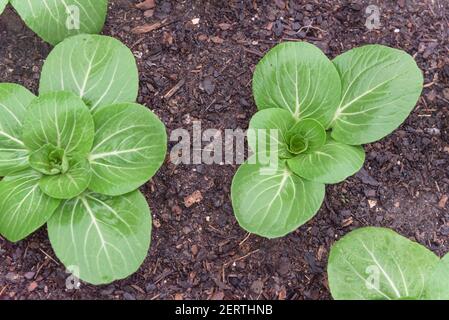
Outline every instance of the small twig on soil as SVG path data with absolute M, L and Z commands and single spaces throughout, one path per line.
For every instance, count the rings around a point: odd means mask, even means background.
M 248 240 L 251 235 L 252 234 L 248 232 L 244 239 L 239 243 L 239 246 L 243 246 L 241 245 Z
M 430 86 L 434 85 L 434 82 L 433 81 L 431 82 L 423 85 L 424 88 L 432 87 Z
M 54 259 L 48 254 L 43 250 L 40 248 L 39 249 L 40 251 L 51 260 L 59 266 L 59 262 L 58 262 Z
M 158 294 L 150 298 L 150 300 L 155 300 L 162 294 Z
M 321 31 L 323 33 L 327 33 L 327 31 L 322 29 L 318 27 L 315 27 L 311 25 L 306 25 L 308 26 L 304 26 L 299 29 L 296 33 L 296 34 L 300 33 L 303 29 L 307 29 L 306 33 L 308 33 L 309 30 L 312 29 Z
M 167 277 L 171 275 L 172 273 L 173 275 L 173 271 L 169 270 L 169 271 L 164 272 L 160 275 L 157 277 L 156 278 L 154 282 L 155 285 L 166 278 Z
M 7 289 L 8 285 L 5 285 L 0 291 L 0 298 L 6 289 Z
M 169 99 L 185 84 L 185 80 L 183 79 L 182 79 L 162 97 L 165 99 Z
M 29 245 L 27 245 L 24 251 L 24 253 L 22 257 L 25 258 L 29 247 Z
M 243 50 L 247 52 L 251 53 L 260 57 L 263 57 L 264 55 L 263 53 L 257 50 L 247 49 L 249 48 L 243 47 Z
M 41 270 L 44 265 L 44 263 L 40 264 L 38 264 L 38 267 L 36 272 L 34 276 L 34 279 L 37 279 L 37 277 Z
M 259 251 L 261 249 L 257 249 L 253 251 L 252 251 L 245 255 L 235 259 L 228 262 L 225 262 L 222 267 L 222 282 L 226 283 L 225 282 L 225 270 L 227 266 L 236 262 L 242 260 L 255 253 Z
M 217 100 L 215 97 L 212 102 L 206 107 L 205 111 L 208 111 L 213 104 L 215 104 L 215 103 Z

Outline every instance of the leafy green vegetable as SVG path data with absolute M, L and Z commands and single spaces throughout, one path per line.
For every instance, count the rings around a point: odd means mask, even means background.
M 138 73 L 135 59 L 131 51 L 123 44 L 114 38 L 96 35 L 78 35 L 60 43 L 48 56 L 42 70 L 39 90 L 41 94 L 57 91 L 70 91 L 82 98 L 93 112 L 100 106 L 136 101 L 138 92 Z
M 96 129 L 94 145 L 89 156 L 93 174 L 90 189 L 95 192 L 111 195 L 117 195 L 127 193 L 137 188 L 151 178 L 162 164 L 165 158 L 167 138 L 164 125 L 157 116 L 141 105 L 129 103 L 101 107 L 94 115 Z
M 303 118 L 312 118 L 318 120 L 325 128 L 329 124 L 339 103 L 339 94 L 341 90 L 338 72 L 332 63 L 323 53 L 320 49 L 311 44 L 304 42 L 286 42 L 278 45 L 268 52 L 257 66 L 253 78 L 253 91 L 256 104 L 259 110 L 270 108 L 282 108 L 288 110 L 296 119 Z
M 68 169 L 56 175 L 48 175 L 41 178 L 39 185 L 42 191 L 49 196 L 58 199 L 71 199 L 83 193 L 88 188 L 91 181 L 92 173 L 90 162 L 85 158 L 78 158 L 74 157 L 69 160 Z
M 164 125 L 155 114 L 145 107 L 128 101 L 132 95 L 121 95 L 116 92 L 106 90 L 98 100 L 98 108 L 89 108 L 84 101 L 81 92 L 69 87 L 55 87 L 56 91 L 41 92 L 40 97 L 35 97 L 24 88 L 11 84 L 0 84 L 0 173 L 5 177 L 0 182 L 0 234 L 12 242 L 21 240 L 48 222 L 48 230 L 51 242 L 56 254 L 69 269 L 73 267 L 78 270 L 80 278 L 94 284 L 101 284 L 126 277 L 140 266 L 149 248 L 151 233 L 151 214 L 144 197 L 136 190 L 154 175 L 165 159 L 167 137 Z M 62 47 L 74 47 L 74 43 L 82 46 L 86 41 L 94 46 L 116 44 L 116 40 L 107 37 L 82 35 L 68 39 L 54 48 L 59 53 Z M 89 82 L 90 77 L 106 70 L 104 61 L 94 63 L 93 70 L 83 73 L 85 92 L 94 92 L 96 88 L 104 87 L 105 77 L 96 78 L 96 82 Z M 78 72 L 73 69 L 59 69 L 53 78 L 67 79 Z M 44 70 L 50 70 L 47 64 L 65 65 L 64 56 L 53 55 L 44 65 Z M 128 74 L 132 79 L 137 72 L 135 61 L 128 64 L 129 70 L 118 80 L 123 81 Z M 124 54 L 125 60 L 131 56 L 130 50 L 120 44 L 119 49 Z M 117 88 L 113 78 L 107 78 L 110 88 Z
M 341 76 L 342 94 L 340 102 L 333 119 L 332 129 L 332 138 L 347 144 L 354 145 L 364 144 L 376 141 L 387 135 L 399 126 L 407 117 L 414 107 L 421 93 L 423 82 L 422 72 L 417 66 L 413 58 L 403 51 L 378 45 L 367 45 L 347 52 L 334 59 L 334 64 Z
M 35 97 L 31 92 L 19 85 L 5 83 L 1 83 L 0 86 L 0 176 L 5 176 L 17 171 L 24 169 L 28 166 L 27 161 L 28 151 L 23 141 L 21 135 L 22 126 L 26 113 L 26 107 Z
M 411 56 L 402 51 L 379 45 L 370 45 L 353 49 L 330 61 L 317 47 L 303 42 L 281 43 L 269 51 L 256 67 L 253 79 L 253 91 L 256 104 L 259 110 L 250 121 L 248 133 L 248 145 L 255 156 L 238 170 L 234 178 L 232 190 L 232 201 L 235 214 L 241 226 L 248 231 L 270 238 L 287 234 L 304 223 L 316 214 L 324 197 L 324 184 L 338 183 L 357 172 L 363 166 L 365 154 L 361 144 L 375 141 L 387 135 L 400 125 L 411 111 L 421 93 L 423 81 L 422 74 Z M 272 177 L 261 172 L 260 166 L 272 167 Z M 276 163 L 266 164 L 269 160 Z
M 108 4 L 108 0 L 16 0 L 10 0 L 10 2 L 29 28 L 39 35 L 42 39 L 54 45 L 71 36 L 79 34 L 85 34 L 98 33 L 102 30 L 106 16 Z M 7 1 L 0 0 L 0 14 L 2 11 L 2 5 L 6 5 Z
M 298 175 L 307 179 L 323 183 L 330 184 L 337 183 L 345 179 L 359 170 L 363 165 L 365 158 L 364 149 L 360 146 L 351 146 L 334 140 L 328 136 L 326 143 L 318 150 L 306 153 L 302 153 L 295 157 L 287 161 L 290 169 Z
M 449 300 L 449 254 L 446 254 L 438 263 L 428 278 L 426 285 L 426 289 L 425 298 L 431 300 Z
M 73 93 L 67 92 L 54 92 L 42 95 L 31 102 L 23 127 L 23 140 L 28 149 L 34 151 L 39 149 L 43 146 L 50 144 L 58 148 L 62 148 L 67 155 L 76 154 L 87 155 L 91 149 L 94 137 L 94 123 L 89 110 L 81 99 Z
M 48 231 L 50 240 L 56 254 L 66 266 L 77 266 L 80 278 L 93 284 L 105 284 L 117 279 L 121 279 L 136 271 L 146 256 L 150 244 L 151 226 L 151 214 L 144 196 L 138 190 L 120 197 L 110 197 L 92 193 L 86 193 L 76 199 L 68 200 L 62 203 L 48 222 Z
M 0 182 L 0 234 L 9 240 L 15 242 L 23 239 L 46 223 L 60 203 L 60 201 L 47 196 L 42 191 L 39 187 L 39 182 L 42 176 L 37 172 L 30 169 L 27 169 L 21 172 L 13 174 L 6 177 Z
M 328 262 L 328 275 L 329 285 L 333 298 L 338 299 L 387 300 L 410 299 L 449 299 L 449 274 L 448 263 L 449 255 L 441 260 L 429 250 L 417 243 L 413 242 L 389 229 L 370 227 L 366 227 L 351 232 L 335 243 L 331 249 Z
M 311 219 L 319 208 L 324 198 L 325 189 L 324 184 L 304 180 L 290 171 L 284 162 L 280 162 L 273 172 L 269 172 L 270 168 L 259 164 L 252 164 L 246 163 L 240 166 L 234 178 L 232 185 L 232 196 L 234 211 L 239 224 L 248 231 L 270 238 L 280 237 L 294 230 Z M 264 169 L 268 171 L 267 175 L 260 174 Z

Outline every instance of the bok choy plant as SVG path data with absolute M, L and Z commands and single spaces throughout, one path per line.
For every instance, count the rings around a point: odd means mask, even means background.
M 328 262 L 328 277 L 330 290 L 334 299 L 345 300 L 395 300 L 402 299 L 449 300 L 449 253 L 441 259 L 425 247 L 406 238 L 389 229 L 373 227 L 365 227 L 351 232 L 338 241 L 332 246 Z
M 105 22 L 108 5 L 108 0 L 6 0 L 0 0 L 0 15 L 8 3 L 15 9 L 26 25 L 45 41 L 53 45 L 55 45 L 68 37 L 79 34 L 90 34 L 99 33 L 102 29 Z
M 109 37 L 96 35 L 79 35 L 67 39 L 55 47 L 45 62 L 42 72 L 38 98 L 23 87 L 15 84 L 0 84 L 0 176 L 4 177 L 0 184 L 0 234 L 8 240 L 15 242 L 23 239 L 46 223 L 51 244 L 57 257 L 81 279 L 93 284 L 100 284 L 123 278 L 136 271 L 147 255 L 151 237 L 151 213 L 145 198 L 137 189 L 152 177 L 164 161 L 167 141 L 165 127 L 155 114 L 144 106 L 134 103 L 138 92 L 138 74 L 135 60 L 130 50 L 119 41 Z
M 389 134 L 401 124 L 412 110 L 422 90 L 423 77 L 413 58 L 403 51 L 379 45 L 368 45 L 350 50 L 330 61 L 315 45 L 303 42 L 286 42 L 278 45 L 267 53 L 257 66 L 253 78 L 253 93 L 258 110 L 249 123 L 248 144 L 254 155 L 238 169 L 232 184 L 232 201 L 234 212 L 239 223 L 247 231 L 269 238 L 284 236 L 310 220 L 320 208 L 325 194 L 325 185 L 341 182 L 358 171 L 363 165 L 366 156 L 361 145 L 376 141 Z M 275 155 L 276 165 L 261 160 L 266 154 Z

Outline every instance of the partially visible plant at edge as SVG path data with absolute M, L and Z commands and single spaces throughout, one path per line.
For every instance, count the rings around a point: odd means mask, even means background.
M 441 259 L 432 252 L 423 246 L 404 237 L 389 229 L 374 227 L 366 227 L 352 231 L 336 242 L 331 248 L 327 268 L 330 291 L 334 299 L 343 300 L 449 300 L 449 253 Z
M 389 134 L 403 122 L 412 110 L 422 90 L 423 77 L 413 58 L 403 51 L 379 45 L 368 45 L 350 50 L 330 61 L 321 50 L 311 44 L 303 42 L 289 42 L 278 45 L 267 53 L 257 66 L 253 78 L 253 92 L 258 110 L 249 123 L 248 145 L 255 154 L 245 164 L 241 165 L 233 179 L 232 188 L 232 203 L 236 217 L 240 225 L 249 232 L 270 238 L 280 237 L 296 229 L 312 218 L 320 208 L 325 194 L 325 185 L 341 182 L 358 171 L 363 165 L 366 156 L 361 145 L 379 140 Z M 274 168 L 260 160 L 261 156 L 272 155 L 274 152 L 278 163 Z M 265 129 L 262 136 L 259 129 Z
M 151 214 L 145 198 L 137 189 L 152 177 L 164 161 L 167 141 L 165 127 L 155 114 L 145 107 L 135 103 L 138 91 L 138 73 L 135 60 L 130 50 L 119 41 L 109 37 L 96 35 L 78 35 L 65 40 L 54 48 L 43 65 L 38 98 L 18 84 L 0 84 L 0 176 L 4 177 L 0 183 L 0 234 L 8 240 L 15 242 L 23 239 L 46 223 L 51 244 L 56 255 L 69 270 L 77 270 L 79 278 L 93 284 L 100 284 L 123 278 L 136 271 L 147 255 L 151 237 Z
M 0 0 L 0 15 L 8 3 L 15 9 L 26 25 L 45 41 L 53 45 L 57 44 L 68 37 L 80 34 L 93 34 L 101 32 L 105 22 L 108 6 L 108 0 Z

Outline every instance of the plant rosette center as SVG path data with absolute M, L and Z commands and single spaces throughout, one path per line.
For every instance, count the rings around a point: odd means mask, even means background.
M 51 144 L 46 144 L 41 148 L 36 151 L 31 153 L 29 159 L 31 167 L 45 175 L 53 175 L 64 174 L 70 169 L 69 160 L 65 153 L 64 149 L 58 148 Z

